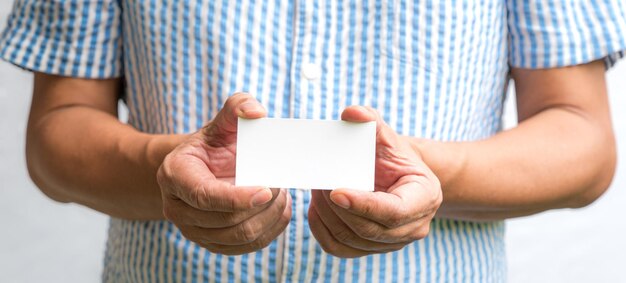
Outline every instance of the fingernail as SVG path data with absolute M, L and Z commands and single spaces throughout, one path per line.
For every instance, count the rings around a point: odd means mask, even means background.
M 260 110 L 257 103 L 251 102 L 247 102 L 240 105 L 240 109 L 244 114 L 248 114 L 253 112 L 257 112 Z
M 345 209 L 349 209 L 351 204 L 350 203 L 349 199 L 343 194 L 331 194 L 330 197 L 333 202 L 337 205 Z
M 251 200 L 253 206 L 259 206 L 265 204 L 271 200 L 273 196 L 271 191 L 269 188 L 265 188 L 261 190 L 260 190 L 256 193 L 253 196 Z

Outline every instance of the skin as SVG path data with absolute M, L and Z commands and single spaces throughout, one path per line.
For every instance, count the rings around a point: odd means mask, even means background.
M 314 191 L 309 213 L 311 230 L 323 248 L 335 256 L 352 257 L 395 250 L 428 234 L 430 222 L 433 216 L 474 221 L 496 220 L 533 214 L 550 209 L 583 207 L 597 199 L 609 186 L 615 170 L 616 155 L 605 84 L 603 62 L 597 62 L 565 68 L 541 70 L 512 69 L 518 101 L 519 126 L 484 140 L 471 142 L 440 142 L 398 135 L 389 128 L 371 108 L 349 107 L 342 113 L 342 119 L 352 121 L 377 121 L 376 192 L 364 192 L 341 189 L 331 191 Z M 27 159 L 30 176 L 43 192 L 57 201 L 79 203 L 115 217 L 144 220 L 167 218 L 177 225 L 185 236 L 213 252 L 239 254 L 263 248 L 285 228 L 291 212 L 289 195 L 281 190 L 256 187 L 241 188 L 232 186 L 236 117 L 257 118 L 265 116 L 265 110 L 250 96 L 243 94 L 232 96 L 218 115 L 201 130 L 189 135 L 152 135 L 141 132 L 116 120 L 116 105 L 120 88 L 120 80 L 86 80 L 37 74 L 27 133 Z
M 288 224 L 292 214 L 290 194 L 286 191 L 261 187 L 234 187 L 237 122 L 238 117 L 252 119 L 264 117 L 266 113 L 261 104 L 248 94 L 236 94 L 227 100 L 223 109 L 214 120 L 167 155 L 157 174 L 157 179 L 162 191 L 164 216 L 178 226 L 184 236 L 213 252 L 232 255 L 249 253 L 267 246 L 283 231 Z
M 541 70 L 512 69 L 517 94 L 518 126 L 510 130 L 502 132 L 489 139 L 465 143 L 444 143 L 418 139 L 413 143 L 415 150 L 420 151 L 425 161 L 442 181 L 444 193 L 444 204 L 437 214 L 441 217 L 476 221 L 497 220 L 528 215 L 556 208 L 580 208 L 590 204 L 602 195 L 611 184 L 616 166 L 616 148 L 606 87 L 604 62 L 598 61 L 588 64 L 565 68 Z
M 325 251 L 340 257 L 358 257 L 373 253 L 389 252 L 400 249 L 409 243 L 427 236 L 430 223 L 442 201 L 441 187 L 436 176 L 424 163 L 418 153 L 412 149 L 410 141 L 399 136 L 388 126 L 374 109 L 353 105 L 342 112 L 342 120 L 358 122 L 376 121 L 375 192 L 367 192 L 339 189 L 331 191 L 314 190 L 308 214 L 311 231 Z

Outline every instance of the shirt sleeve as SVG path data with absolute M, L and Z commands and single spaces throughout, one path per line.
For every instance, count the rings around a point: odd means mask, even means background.
M 0 58 L 28 70 L 63 76 L 98 79 L 120 77 L 123 69 L 121 56 L 122 52 L 121 8 L 117 0 L 84 0 L 60 1 L 16 0 L 8 19 L 7 25 L 0 36 Z
M 581 0 L 507 0 L 508 31 L 509 35 L 509 64 L 513 67 L 538 69 L 568 66 L 586 63 L 603 58 L 608 69 L 614 65 L 618 59 L 625 57 L 626 53 L 626 0 L 599 0 L 595 1 Z

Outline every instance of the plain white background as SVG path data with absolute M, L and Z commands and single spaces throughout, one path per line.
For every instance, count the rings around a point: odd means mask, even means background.
M 24 142 L 26 123 L 31 94 L 31 75 L 3 62 L 0 65 L 0 226 L 0 282 L 99 282 L 108 220 L 106 216 L 76 205 L 55 203 L 45 197 L 32 183 L 28 177 L 24 159 Z M 510 282 L 626 282 L 624 267 L 626 263 L 626 229 L 623 218 L 626 214 L 626 166 L 622 166 L 626 159 L 625 151 L 620 151 L 618 170 L 611 189 L 599 200 L 589 207 L 578 210 L 563 210 L 544 213 L 530 217 L 507 221 L 507 252 Z M 607 75 L 619 150 L 626 147 L 626 62 L 622 62 Z M 4 27 L 12 0 L 0 0 L 0 29 Z M 514 124 L 515 116 L 514 105 L 508 100 L 505 123 L 510 126 Z

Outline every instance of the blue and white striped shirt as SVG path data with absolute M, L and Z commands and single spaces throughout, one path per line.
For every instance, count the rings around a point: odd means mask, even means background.
M 73 77 L 96 78 L 123 77 L 126 83 L 124 99 L 129 109 L 129 123 L 141 131 L 152 133 L 185 133 L 197 130 L 217 113 L 228 96 L 237 91 L 247 91 L 256 96 L 269 111 L 269 116 L 315 119 L 338 119 L 342 109 L 349 105 L 369 105 L 379 110 L 389 124 L 400 134 L 439 140 L 468 141 L 491 137 L 501 128 L 502 107 L 510 67 L 549 68 L 580 64 L 604 58 L 609 66 L 625 54 L 626 2 L 619 0 L 535 0 L 433 1 L 427 0 L 301 1 L 154 0 L 148 1 L 94 0 L 72 0 L 60 1 L 18 0 L 0 39 L 0 57 L 28 70 Z M 184 238 L 176 227 L 167 221 L 132 221 L 111 218 L 103 278 L 104 282 L 327 282 L 501 282 L 506 280 L 504 223 L 500 221 L 481 223 L 435 219 L 428 237 L 410 244 L 400 251 L 352 259 L 342 259 L 326 254 L 312 236 L 307 221 L 310 192 L 292 189 L 293 215 L 290 225 L 270 246 L 257 252 L 240 256 L 213 254 Z

